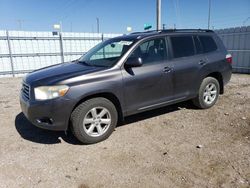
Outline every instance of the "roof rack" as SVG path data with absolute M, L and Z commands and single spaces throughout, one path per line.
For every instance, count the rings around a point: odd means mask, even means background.
M 153 30 L 138 32 L 134 32 L 130 34 L 141 34 L 145 33 L 143 34 L 152 33 L 158 33 L 173 32 L 214 32 L 213 30 L 205 29 L 166 29 L 162 30 Z
M 132 34 L 137 34 L 148 33 L 152 33 L 156 32 L 160 33 L 162 31 L 160 30 L 148 30 L 150 31 L 145 31 L 137 32 L 129 33 Z
M 162 32 L 213 32 L 213 30 L 205 29 L 168 29 L 164 30 L 159 30 Z

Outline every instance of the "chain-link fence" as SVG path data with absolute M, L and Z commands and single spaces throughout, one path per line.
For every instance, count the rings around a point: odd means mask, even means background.
M 106 39 L 121 35 L 122 34 L 114 34 L 92 33 L 75 33 L 59 32 L 55 33 L 49 32 L 38 32 L 16 31 L 0 31 L 0 76 L 8 75 L 7 76 L 14 75 L 12 76 L 23 74 L 31 71 L 37 69 L 51 65 L 61 63 L 61 62 L 73 60 L 78 58 L 85 53 L 91 48 L 102 41 Z

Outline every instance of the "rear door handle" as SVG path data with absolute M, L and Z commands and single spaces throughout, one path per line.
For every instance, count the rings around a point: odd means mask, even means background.
M 170 67 L 164 67 L 163 72 L 167 73 L 172 71 L 172 68 Z

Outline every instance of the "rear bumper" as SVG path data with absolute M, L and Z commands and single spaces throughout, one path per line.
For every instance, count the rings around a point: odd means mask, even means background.
M 224 86 L 228 83 L 229 83 L 230 80 L 232 75 L 232 67 L 233 66 L 229 65 L 223 70 L 222 74 L 223 76 L 223 82 Z
M 22 111 L 26 117 L 30 122 L 36 126 L 41 128 L 50 130 L 63 131 L 67 130 L 68 126 L 68 124 L 71 112 L 71 104 L 72 102 L 68 99 L 62 98 L 58 98 L 53 100 L 43 101 L 28 101 L 23 98 L 21 94 L 20 97 L 20 103 Z

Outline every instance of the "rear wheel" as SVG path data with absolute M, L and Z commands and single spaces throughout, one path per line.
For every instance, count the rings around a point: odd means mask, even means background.
M 204 109 L 206 109 L 212 107 L 216 102 L 218 98 L 220 92 L 220 88 L 218 80 L 212 77 L 208 77 L 203 80 L 199 89 L 199 92 L 196 98 L 194 100 L 193 98 L 193 103 L 198 107 Z
M 88 144 L 96 143 L 101 141 L 104 140 L 110 136 L 116 126 L 118 117 L 116 108 L 112 102 L 105 98 L 93 98 L 82 103 L 78 106 L 76 108 L 71 115 L 72 131 L 76 138 L 83 143 Z

